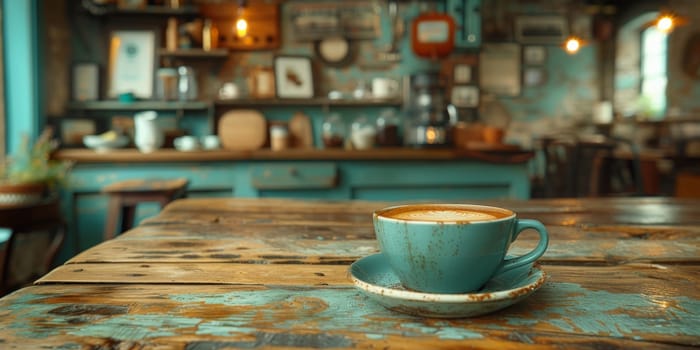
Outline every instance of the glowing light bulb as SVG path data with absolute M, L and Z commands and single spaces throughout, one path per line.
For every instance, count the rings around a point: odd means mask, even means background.
M 239 37 L 243 37 L 247 35 L 248 28 L 248 24 L 246 20 L 242 18 L 240 18 L 236 21 L 235 25 L 236 35 Z
M 673 29 L 674 25 L 674 18 L 668 15 L 664 15 L 657 20 L 656 26 L 659 31 L 666 33 L 670 32 Z
M 581 43 L 579 39 L 574 37 L 572 37 L 566 40 L 565 47 L 566 51 L 571 54 L 577 53 L 581 46 Z

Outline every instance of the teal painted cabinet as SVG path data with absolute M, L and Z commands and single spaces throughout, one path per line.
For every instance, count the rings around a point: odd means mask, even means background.
M 433 200 L 440 201 L 501 198 L 528 198 L 530 189 L 526 164 L 500 164 L 469 160 L 359 160 L 329 160 L 295 161 L 246 160 L 242 161 L 179 162 L 151 163 L 78 163 L 74 169 L 69 182 L 63 192 L 63 209 L 69 222 L 69 233 L 59 258 L 64 261 L 77 253 L 101 242 L 107 210 L 107 196 L 101 193 L 101 189 L 112 182 L 130 179 L 187 177 L 190 181 L 187 196 L 192 197 L 218 197 L 225 196 L 248 197 L 278 197 L 341 200 L 348 199 L 403 201 Z M 160 209 L 154 202 L 140 206 L 137 210 L 137 221 L 156 214 Z

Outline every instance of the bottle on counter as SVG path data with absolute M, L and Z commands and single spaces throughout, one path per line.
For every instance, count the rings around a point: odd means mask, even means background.
M 176 17 L 170 17 L 167 22 L 165 33 L 165 44 L 166 50 L 170 51 L 174 51 L 178 49 L 179 34 L 178 21 Z
M 218 29 L 213 24 L 211 20 L 207 18 L 204 21 L 202 32 L 202 50 L 209 51 L 218 47 L 218 35 L 219 37 Z
M 187 66 L 181 66 L 177 68 L 178 74 L 178 94 L 179 100 L 184 101 L 192 101 L 197 99 L 198 95 L 198 91 L 196 78 L 194 68 Z
M 322 137 L 323 143 L 325 148 L 343 148 L 344 146 L 346 135 L 346 126 L 340 115 L 337 113 L 330 113 L 324 120 L 322 126 Z

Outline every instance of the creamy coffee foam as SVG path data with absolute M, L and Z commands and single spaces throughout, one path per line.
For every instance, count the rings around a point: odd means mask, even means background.
M 486 221 L 500 219 L 511 215 L 511 213 L 505 210 L 501 211 L 495 210 L 488 208 L 479 208 L 478 210 L 474 208 L 470 208 L 415 206 L 417 207 L 402 207 L 391 209 L 379 215 L 400 220 L 419 221 L 444 222 L 463 222 Z
M 395 214 L 395 215 L 390 216 L 397 219 L 406 220 L 433 221 L 475 221 L 492 220 L 498 217 L 487 213 L 470 211 L 450 210 L 422 210 L 420 211 L 408 211 Z

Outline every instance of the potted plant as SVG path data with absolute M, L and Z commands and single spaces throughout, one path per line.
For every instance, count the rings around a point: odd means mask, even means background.
M 17 152 L 4 160 L 0 165 L 0 206 L 8 206 L 28 204 L 37 202 L 54 191 L 57 187 L 66 177 L 72 167 L 72 162 L 51 159 L 51 154 L 57 147 L 57 142 L 51 138 L 53 134 L 52 129 L 46 128 L 32 145 L 28 137 L 24 136 Z

